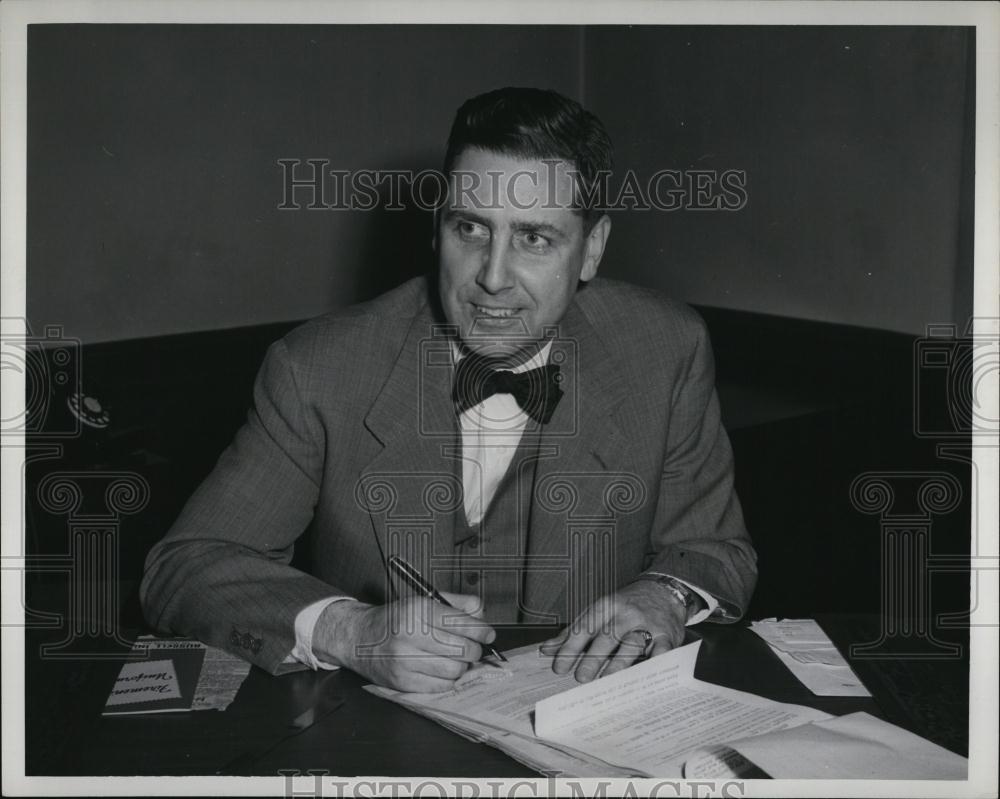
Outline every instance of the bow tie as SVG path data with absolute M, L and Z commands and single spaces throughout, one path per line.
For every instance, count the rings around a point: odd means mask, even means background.
M 558 384 L 561 380 L 559 366 L 551 364 L 516 373 L 505 368 L 502 359 L 469 354 L 456 365 L 453 398 L 460 414 L 495 394 L 511 394 L 521 409 L 536 421 L 544 424 L 548 423 L 563 393 Z

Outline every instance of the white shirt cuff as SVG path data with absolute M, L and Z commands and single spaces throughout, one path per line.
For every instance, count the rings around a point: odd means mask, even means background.
M 294 622 L 295 644 L 291 652 L 284 660 L 282 664 L 302 663 L 314 670 L 332 670 L 337 669 L 341 666 L 322 661 L 315 657 L 312 647 L 313 637 L 316 625 L 325 608 L 335 602 L 354 599 L 350 597 L 330 597 L 315 602 L 305 607 L 297 614 Z
M 716 598 L 702 589 L 682 579 L 675 576 L 657 572 L 647 572 L 650 574 L 654 574 L 671 577 L 691 590 L 700 596 L 705 603 L 705 607 L 698 611 L 687 620 L 686 626 L 691 626 L 700 623 L 713 614 L 719 606 L 719 604 Z

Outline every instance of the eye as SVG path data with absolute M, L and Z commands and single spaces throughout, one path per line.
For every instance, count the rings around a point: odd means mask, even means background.
M 488 240 L 490 235 L 489 230 L 483 225 L 469 220 L 459 219 L 455 225 L 455 229 L 461 238 L 468 241 L 481 241 Z
M 521 241 L 529 248 L 533 250 L 545 250 L 550 246 L 551 242 L 549 238 L 534 231 L 524 231 L 521 235 Z

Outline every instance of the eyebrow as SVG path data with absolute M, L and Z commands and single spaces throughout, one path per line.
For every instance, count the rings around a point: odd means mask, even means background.
M 476 214 L 465 209 L 457 208 L 448 208 L 444 213 L 443 217 L 445 221 L 450 221 L 454 219 L 459 218 L 479 223 L 488 226 L 488 221 L 484 218 Z
M 529 232 L 545 234 L 555 238 L 563 239 L 568 236 L 562 229 L 550 223 L 516 220 L 511 225 L 516 232 Z M 468 210 L 459 208 L 457 209 L 448 209 L 444 215 L 445 221 L 451 221 L 456 218 L 470 221 L 490 227 L 490 221 L 486 218 Z
M 523 232 L 531 232 L 545 234 L 555 238 L 565 238 L 566 234 L 558 227 L 548 223 L 542 223 L 515 221 L 512 226 L 516 231 Z

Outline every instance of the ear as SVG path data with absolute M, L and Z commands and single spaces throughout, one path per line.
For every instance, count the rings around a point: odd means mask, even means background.
M 581 282 L 588 282 L 596 276 L 611 229 L 611 218 L 605 213 L 593 226 L 584 244 L 584 259 L 580 277 Z

